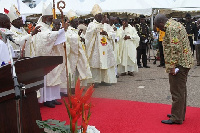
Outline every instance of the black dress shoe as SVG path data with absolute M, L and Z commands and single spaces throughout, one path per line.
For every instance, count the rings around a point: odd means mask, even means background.
M 138 68 L 144 68 L 140 65 L 138 65 Z
M 132 72 L 128 72 L 128 75 L 133 76 L 134 76 L 134 73 Z
M 111 84 L 110 83 L 102 82 L 98 85 L 105 86 L 111 86 Z
M 68 97 L 68 94 L 66 94 L 62 92 L 60 92 L 60 96 L 63 97 Z
M 119 78 L 119 75 L 116 75 L 116 78 Z
M 146 66 L 148 65 L 142 67 L 146 68 L 150 68 L 150 66 Z
M 62 103 L 56 100 L 53 100 L 52 103 L 56 105 L 61 105 Z
M 99 83 L 94 83 L 94 88 L 98 88 L 99 87 Z
M 164 67 L 166 65 L 161 65 L 161 64 L 156 67 Z
M 126 71 L 125 73 L 121 73 L 121 76 L 125 76 L 126 75 Z
M 173 116 L 171 114 L 167 114 L 167 117 L 170 118 Z M 183 121 L 184 121 L 184 120 L 183 119 Z
M 170 118 L 173 116 L 171 114 L 167 114 L 167 117 Z
M 44 101 L 44 106 L 46 106 L 50 108 L 55 108 L 55 103 L 54 105 L 52 101 L 46 101 L 45 103 Z
M 162 120 L 161 122 L 165 124 L 181 124 L 183 123 L 178 123 L 173 121 L 169 119 L 170 120 Z

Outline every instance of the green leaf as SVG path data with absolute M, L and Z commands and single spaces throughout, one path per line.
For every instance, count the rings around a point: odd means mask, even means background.
M 41 128 L 45 128 L 50 130 L 55 131 L 62 133 L 70 133 L 70 126 L 69 125 L 65 125 L 66 121 L 61 122 L 58 120 L 54 120 L 50 119 L 45 121 L 36 120 L 37 125 Z

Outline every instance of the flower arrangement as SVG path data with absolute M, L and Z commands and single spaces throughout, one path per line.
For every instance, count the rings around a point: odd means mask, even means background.
M 85 94 L 85 95 L 82 96 L 82 95 L 84 88 L 81 88 L 80 90 L 80 80 L 78 79 L 76 83 L 75 90 L 75 94 L 74 96 L 70 94 L 69 93 L 68 100 L 69 98 L 69 103 L 68 103 L 64 100 L 65 105 L 67 109 L 70 121 L 70 128 L 72 133 L 76 133 L 78 131 L 77 128 L 77 123 L 78 119 L 82 116 L 82 120 L 81 129 L 82 133 L 86 133 L 87 128 L 88 124 L 91 114 L 90 109 L 92 105 L 87 103 L 86 103 L 92 95 L 93 91 L 94 93 L 93 85 L 89 87 Z
M 92 85 L 88 88 L 84 95 L 83 94 L 84 87 L 80 89 L 80 80 L 78 79 L 76 83 L 75 90 L 75 95 L 72 95 L 70 92 L 68 95 L 68 101 L 67 103 L 65 99 L 63 99 L 65 106 L 67 110 L 70 121 L 70 125 L 65 125 L 66 122 L 65 121 L 61 122 L 59 120 L 55 120 L 49 119 L 51 120 L 41 121 L 37 120 L 36 122 L 40 128 L 46 128 L 50 130 L 57 131 L 63 133 L 86 133 L 86 132 L 88 129 L 88 125 L 90 118 L 91 114 L 90 110 L 92 106 L 92 104 L 87 102 L 91 97 L 94 91 L 94 86 Z M 82 122 L 80 127 L 79 125 L 78 127 L 77 122 L 80 117 L 82 117 Z M 89 125 L 90 130 L 94 130 L 94 127 L 90 126 Z M 98 131 L 97 129 L 96 131 Z

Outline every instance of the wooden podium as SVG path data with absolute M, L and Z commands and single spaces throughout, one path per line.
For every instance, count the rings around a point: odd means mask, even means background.
M 16 74 L 18 79 L 18 82 L 24 84 L 26 88 L 26 97 L 23 97 L 22 102 L 22 115 L 23 133 L 39 133 L 43 131 L 45 130 L 39 128 L 36 123 L 36 120 L 41 120 L 40 108 L 39 107 L 36 90 L 38 90 L 43 87 L 44 83 L 44 76 L 51 71 L 55 67 L 63 62 L 63 57 L 61 56 L 40 56 L 42 57 L 27 58 L 21 59 L 15 63 Z M 16 103 L 14 89 L 14 85 L 11 72 L 11 65 L 7 65 L 0 68 L 0 133 L 16 133 L 18 132 L 17 127 L 17 120 Z

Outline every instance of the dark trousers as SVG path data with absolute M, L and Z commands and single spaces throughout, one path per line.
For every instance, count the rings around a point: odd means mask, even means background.
M 196 53 L 196 57 L 198 67 L 200 64 L 200 44 L 196 44 L 198 45 L 195 45 Z
M 179 72 L 175 75 L 169 74 L 169 78 L 170 90 L 172 97 L 172 106 L 171 111 L 172 117 L 170 118 L 173 122 L 174 121 L 178 123 L 182 123 L 184 119 L 185 121 L 186 106 L 187 90 L 186 85 L 188 73 L 190 69 L 188 68 L 184 68 L 181 66 L 177 68 L 179 68 Z
M 160 54 L 160 65 L 164 66 L 165 64 L 164 56 L 163 52 L 163 48 L 162 41 L 159 41 L 158 45 Z
M 193 43 L 193 39 L 192 36 L 188 36 L 188 37 L 190 44 L 191 49 L 194 56 L 195 45 L 194 47 Z
M 147 66 L 147 60 L 146 49 L 137 49 L 137 63 L 139 67 L 141 64 L 140 59 L 141 61 L 141 57 L 142 55 L 142 60 L 143 66 Z

